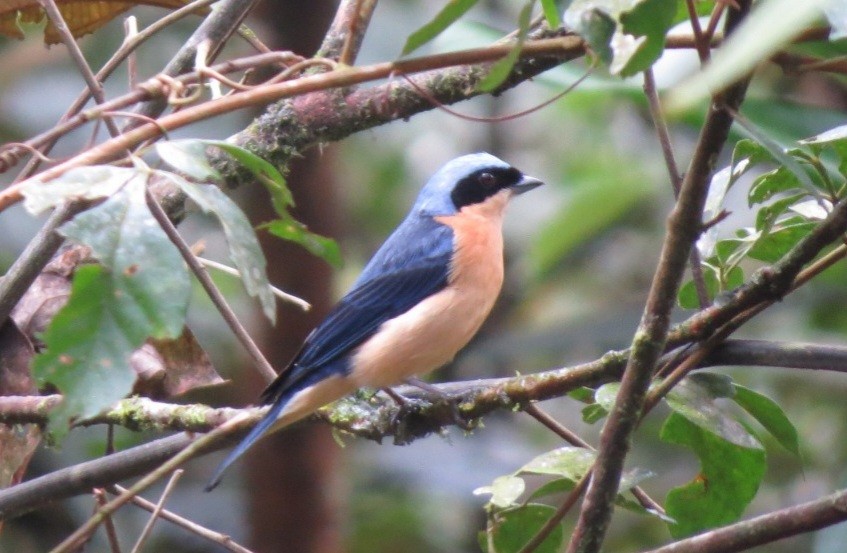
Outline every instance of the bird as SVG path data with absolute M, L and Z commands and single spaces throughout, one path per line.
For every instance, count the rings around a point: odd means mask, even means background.
M 541 180 L 527 175 L 491 154 L 482 152 L 460 156 L 446 163 L 425 183 L 407 216 L 374 254 L 348 292 L 310 334 L 286 370 L 282 371 L 260 396 L 260 403 L 272 405 L 268 412 L 217 468 L 205 491 L 213 490 L 220 482 L 226 469 L 262 437 L 304 418 L 316 410 L 363 387 L 387 388 L 445 365 L 472 339 L 490 312 L 500 292 L 504 276 L 502 222 L 509 199 L 544 184 Z

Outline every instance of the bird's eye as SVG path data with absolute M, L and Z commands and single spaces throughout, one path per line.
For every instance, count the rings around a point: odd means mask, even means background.
M 496 182 L 496 178 L 490 173 L 486 172 L 479 175 L 478 180 L 479 184 L 485 188 L 490 188 L 494 186 Z

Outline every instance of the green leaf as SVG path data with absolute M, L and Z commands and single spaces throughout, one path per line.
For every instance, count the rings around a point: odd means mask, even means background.
M 519 509 L 501 512 L 494 517 L 494 521 L 487 529 L 493 549 L 485 549 L 490 553 L 501 553 L 518 551 L 536 535 L 544 525 L 555 514 L 555 509 L 549 506 L 536 504 L 531 504 Z M 561 525 L 557 525 L 550 534 L 534 551 L 538 553 L 557 553 L 563 545 L 564 533 Z
M 612 73 L 618 73 L 623 77 L 631 76 L 648 68 L 660 57 L 664 49 L 665 35 L 674 23 L 674 17 L 677 5 L 677 0 L 643 0 L 635 5 L 631 10 L 622 12 L 620 18 L 623 33 L 644 38 L 632 51 L 625 54 L 615 53 L 616 59 L 611 68 Z
M 653 472 L 637 468 L 622 474 L 618 495 L 616 500 L 616 504 L 621 506 L 630 507 L 622 494 L 629 491 L 643 481 L 654 476 Z M 570 478 L 556 478 L 538 487 L 529 497 L 530 501 L 543 498 L 547 496 L 572 490 L 576 484 L 578 480 Z M 644 513 L 644 508 L 636 510 Z
M 253 174 L 266 188 L 270 193 L 273 207 L 278 215 L 287 214 L 287 208 L 295 205 L 294 198 L 287 185 L 287 181 L 278 169 L 268 161 L 244 148 L 224 141 L 214 140 L 202 140 L 203 143 L 223 150 Z
M 683 284 L 680 289 L 677 298 L 679 306 L 684 309 L 700 309 L 700 304 L 695 284 L 692 279 Z M 714 299 L 715 295 L 719 292 L 720 288 L 719 282 L 713 267 L 705 266 L 702 271 L 704 281 L 708 294 L 710 300 Z
M 181 256 L 150 213 L 146 203 L 144 181 L 135 178 L 125 187 L 102 204 L 80 214 L 60 227 L 59 231 L 68 238 L 90 247 L 93 254 L 111 274 L 119 307 L 138 324 L 144 333 L 155 338 L 176 338 L 182 333 L 190 292 L 190 280 Z
M 765 474 L 766 462 L 764 451 L 758 447 L 748 448 L 726 440 L 694 423 L 678 413 L 672 413 L 663 426 L 660 436 L 663 441 L 691 448 L 700 460 L 701 469 L 698 475 L 689 483 L 671 490 L 665 500 L 666 513 L 677 522 L 669 525 L 670 533 L 677 539 L 738 520 L 754 497 Z
M 525 490 L 525 483 L 523 479 L 513 475 L 505 475 L 497 478 L 492 482 L 491 486 L 487 486 L 478 488 L 473 491 L 473 495 L 482 495 L 489 494 L 492 496 L 489 500 L 490 504 L 498 508 L 503 509 L 513 506 Z
M 768 397 L 741 385 L 734 384 L 735 394 L 733 398 L 735 402 L 757 420 L 785 449 L 798 456 L 800 456 L 798 432 L 779 405 Z
M 519 27 L 517 39 L 515 45 L 505 57 L 499 60 L 492 65 L 487 75 L 482 79 L 478 85 L 478 89 L 483 92 L 491 92 L 501 85 L 508 77 L 517 60 L 528 32 L 534 0 L 528 0 L 521 11 L 519 18 Z
M 759 204 L 769 200 L 777 194 L 794 190 L 798 190 L 802 187 L 795 174 L 794 174 L 785 167 L 781 166 L 776 169 L 766 173 L 756 178 L 751 186 L 748 195 L 748 203 L 751 208 L 754 204 Z
M 800 3 L 795 0 L 772 0 L 758 4 L 753 12 L 714 53 L 711 61 L 704 69 L 671 90 L 667 97 L 666 108 L 676 111 L 689 108 L 698 102 L 707 100 L 712 93 L 725 89 L 730 84 L 749 72 L 759 63 L 767 59 L 798 35 L 821 15 L 821 9 L 829 0 L 808 0 Z M 786 13 L 790 13 L 792 17 L 786 17 Z
M 584 407 L 581 412 L 583 421 L 588 424 L 593 424 L 603 419 L 608 415 L 608 411 L 600 405 L 595 403 Z
M 35 181 L 23 187 L 24 206 L 31 214 L 38 214 L 50 208 L 55 207 L 67 200 L 88 199 L 96 199 L 110 196 L 131 180 L 139 176 L 138 170 L 134 168 L 116 167 L 105 165 L 97 165 L 70 169 L 61 176 L 46 183 Z
M 219 181 L 221 177 L 217 170 L 209 163 L 206 153 L 209 147 L 221 149 L 236 160 L 239 164 L 252 173 L 269 191 L 275 211 L 280 215 L 287 214 L 287 208 L 294 205 L 294 200 L 285 179 L 278 169 L 269 162 L 244 148 L 225 141 L 201 139 L 185 139 L 156 143 L 156 149 L 161 158 L 176 169 L 199 181 Z
M 780 198 L 760 208 L 756 214 L 755 229 L 759 231 L 768 231 L 775 225 L 781 216 L 793 206 L 808 196 L 805 192 L 801 192 L 786 197 Z
M 258 298 L 264 314 L 271 322 L 275 322 L 276 306 L 272 290 L 266 272 L 266 261 L 254 231 L 243 211 L 215 185 L 194 184 L 173 173 L 159 172 L 162 177 L 169 179 L 176 185 L 205 212 L 214 215 L 221 224 L 228 244 L 230 257 L 241 275 L 242 280 L 249 295 Z
M 714 399 L 726 396 L 713 380 L 706 380 L 701 374 L 697 378 L 687 377 L 669 392 L 665 399 L 669 407 L 692 423 L 726 441 L 740 447 L 751 449 L 761 449 L 761 444 L 747 429 L 716 404 Z
M 560 14 L 563 12 L 564 6 L 564 0 L 540 0 L 543 12 L 544 15 L 549 27 L 556 30 L 561 24 L 561 18 Z
M 620 386 L 620 382 L 612 382 L 603 385 L 598 388 L 595 393 L 595 402 L 608 412 L 612 411 Z
M 341 266 L 343 262 L 339 246 L 334 240 L 311 232 L 304 224 L 288 216 L 269 222 L 261 227 L 277 237 L 297 243 L 313 254 L 323 259 L 336 268 Z
M 572 399 L 584 403 L 589 403 L 589 404 L 594 402 L 594 395 L 595 391 L 591 388 L 584 386 L 570 391 L 567 395 Z
M 456 21 L 478 2 L 476 0 L 450 0 L 443 9 L 437 14 L 435 18 L 414 32 L 408 37 L 400 55 L 407 55 L 433 39 Z
M 163 141 L 156 143 L 155 147 L 158 154 L 162 160 L 170 165 L 175 169 L 187 175 L 193 179 L 202 181 L 209 180 L 217 181 L 221 179 L 221 174 L 209 163 L 206 153 L 208 146 L 208 141 L 192 139 Z
M 589 47 L 605 65 L 611 65 L 614 57 L 614 52 L 611 46 L 611 41 L 615 33 L 617 24 L 613 16 L 596 6 L 594 2 L 587 0 L 575 0 L 565 12 L 564 17 L 565 23 L 568 28 L 572 29 L 586 41 Z
M 795 217 L 781 224 L 779 228 L 758 239 L 748 253 L 749 257 L 768 263 L 774 263 L 780 259 L 802 239 L 808 235 L 816 226 L 815 222 L 807 221 L 801 217 Z
M 134 179 L 129 185 L 102 204 L 83 213 L 61 227 L 60 231 L 70 238 L 89 246 L 104 266 L 85 265 L 77 269 L 68 303 L 54 318 L 44 335 L 46 351 L 35 358 L 34 372 L 39 380 L 53 383 L 64 393 L 64 399 L 59 408 L 50 415 L 53 420 L 65 422 L 71 417 L 93 415 L 130 393 L 135 377 L 129 363 L 130 355 L 149 338 L 177 338 L 182 331 L 190 292 L 190 281 L 180 255 L 155 222 L 145 203 L 143 181 Z M 67 431 L 67 424 L 58 424 L 55 428 L 59 437 Z
M 559 476 L 575 481 L 579 480 L 592 466 L 596 457 L 596 453 L 587 449 L 569 446 L 565 446 L 541 454 L 520 468 L 517 473 L 524 473 Z

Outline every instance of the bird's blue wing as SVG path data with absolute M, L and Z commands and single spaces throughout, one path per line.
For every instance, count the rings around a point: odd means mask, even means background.
M 289 368 L 278 377 L 262 395 L 262 402 L 269 403 L 284 395 L 293 388 L 298 390 L 333 374 L 344 374 L 349 368 L 344 357 L 376 332 L 383 323 L 403 313 L 427 297 L 444 288 L 447 283 L 452 252 L 452 230 L 427 217 L 404 222 L 376 254 L 353 287 L 324 320 L 310 335 Z

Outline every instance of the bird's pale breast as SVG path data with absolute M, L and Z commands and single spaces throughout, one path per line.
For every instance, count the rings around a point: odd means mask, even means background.
M 502 217 L 510 192 L 504 191 L 483 203 L 464 208 L 455 215 L 435 217 L 435 220 L 452 228 L 455 248 L 448 284 L 443 290 L 425 299 L 407 312 L 384 323 L 373 337 L 366 341 L 352 357 L 350 378 L 359 386 L 381 387 L 394 385 L 411 376 L 428 372 L 449 362 L 477 331 L 495 303 L 503 282 L 503 258 Z

